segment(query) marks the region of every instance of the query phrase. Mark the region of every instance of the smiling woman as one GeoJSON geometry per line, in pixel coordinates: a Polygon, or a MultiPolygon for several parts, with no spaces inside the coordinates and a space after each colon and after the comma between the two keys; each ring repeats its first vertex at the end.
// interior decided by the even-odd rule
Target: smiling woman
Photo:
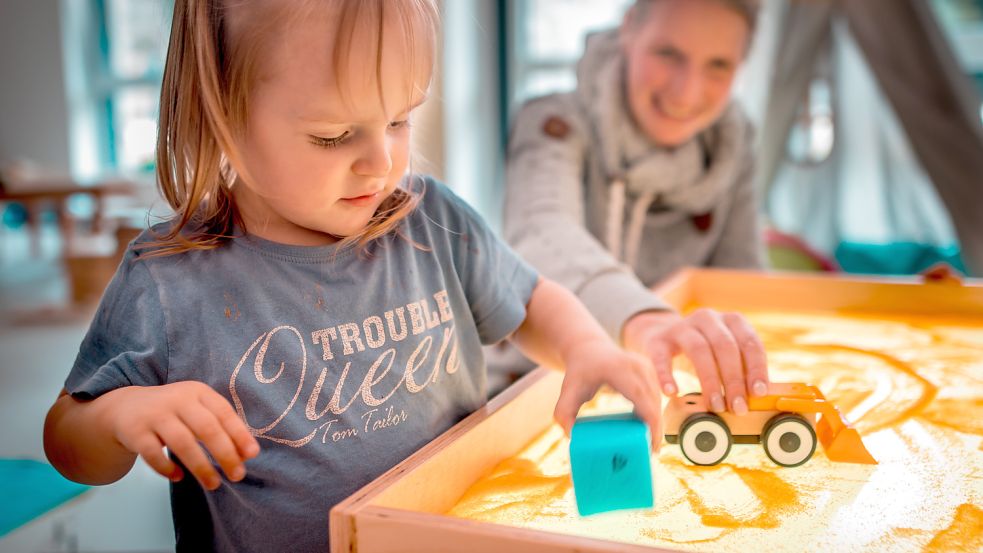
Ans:
{"type": "Polygon", "coordinates": [[[656,0],[641,0],[627,13],[621,37],[627,63],[624,86],[631,114],[636,124],[655,143],[664,146],[678,146],[719,119],[730,98],[730,91],[737,69],[748,49],[756,21],[756,9],[751,2],[738,0],[722,2],[728,9],[710,9],[679,2],[656,0]]]}
{"type": "MultiPolygon", "coordinates": [[[[701,379],[715,409],[746,410],[746,395],[765,386],[762,352],[752,330],[740,316],[705,311],[685,319],[671,312],[648,288],[683,266],[762,268],[763,250],[753,178],[752,129],[747,117],[731,97],[733,82],[748,52],[757,20],[758,2],[751,0],[637,0],[628,9],[619,28],[588,35],[585,51],[577,66],[577,90],[531,100],[515,115],[508,153],[505,234],[512,245],[541,271],[575,291],[612,336],[620,338],[627,347],[649,356],[659,371],[664,393],[673,394],[676,389],[667,359],[684,352],[700,369],[701,379]]],[[[524,367],[497,355],[494,365],[515,371],[524,367]]]]}

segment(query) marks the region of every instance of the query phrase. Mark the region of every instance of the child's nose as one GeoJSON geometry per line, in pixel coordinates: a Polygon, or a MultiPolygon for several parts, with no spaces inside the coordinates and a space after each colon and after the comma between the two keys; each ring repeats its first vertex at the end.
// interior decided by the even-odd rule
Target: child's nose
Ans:
{"type": "Polygon", "coordinates": [[[388,175],[392,168],[392,160],[388,140],[383,139],[377,140],[374,139],[367,142],[352,167],[354,173],[361,176],[376,177],[383,177],[388,175]]]}

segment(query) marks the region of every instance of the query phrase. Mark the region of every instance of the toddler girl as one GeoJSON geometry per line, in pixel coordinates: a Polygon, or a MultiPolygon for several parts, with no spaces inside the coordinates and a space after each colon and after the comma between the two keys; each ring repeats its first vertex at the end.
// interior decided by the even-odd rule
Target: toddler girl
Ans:
{"type": "Polygon", "coordinates": [[[328,548],[328,509],[440,434],[485,402],[486,384],[481,345],[510,338],[535,360],[567,370],[555,417],[568,431],[581,404],[606,382],[630,398],[658,438],[660,397],[654,373],[645,360],[619,350],[570,292],[542,278],[497,239],[477,214],[440,183],[409,173],[409,122],[414,108],[426,99],[435,53],[437,14],[432,0],[176,0],[162,94],[157,166],[159,186],[176,214],[134,241],[104,296],[61,393],[45,421],[45,449],[50,460],[67,478],[90,484],[112,483],[128,473],[138,456],[172,482],[172,505],[178,550],[263,551],[316,551],[328,548]]]}

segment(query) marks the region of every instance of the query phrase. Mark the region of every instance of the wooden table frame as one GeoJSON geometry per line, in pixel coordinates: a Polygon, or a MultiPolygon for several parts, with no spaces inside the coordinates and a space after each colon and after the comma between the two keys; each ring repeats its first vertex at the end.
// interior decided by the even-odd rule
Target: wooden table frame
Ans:
{"type": "MultiPolygon", "coordinates": [[[[561,373],[541,368],[530,373],[459,424],[330,510],[332,552],[369,553],[455,551],[474,553],[564,553],[654,552],[667,550],[461,519],[444,515],[473,483],[502,461],[521,451],[527,444],[552,424],[552,413],[562,379],[561,373]]],[[[670,304],[680,309],[701,305],[723,310],[782,309],[889,313],[962,315],[976,318],[983,317],[983,281],[969,281],[962,283],[924,283],[918,278],[866,278],[851,276],[786,273],[762,273],[705,269],[685,269],[672,277],[656,291],[670,304]]]]}
{"type": "MultiPolygon", "coordinates": [[[[39,225],[41,211],[48,206],[54,206],[63,240],[63,251],[69,250],[75,237],[75,221],[67,207],[68,199],[74,195],[81,194],[93,196],[96,204],[93,220],[94,231],[98,233],[103,231],[105,227],[104,209],[105,199],[110,196],[134,196],[136,185],[130,181],[119,179],[111,179],[99,181],[86,185],[67,178],[45,178],[13,183],[0,181],[0,202],[18,203],[24,206],[28,213],[28,226],[39,225]]],[[[39,253],[40,246],[36,236],[31,245],[35,256],[39,253]]]]}

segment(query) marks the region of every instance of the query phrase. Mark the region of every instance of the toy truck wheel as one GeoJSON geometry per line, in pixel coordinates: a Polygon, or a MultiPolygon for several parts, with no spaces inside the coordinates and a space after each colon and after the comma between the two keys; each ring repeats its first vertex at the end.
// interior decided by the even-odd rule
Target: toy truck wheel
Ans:
{"type": "Polygon", "coordinates": [[[732,436],[727,426],[719,416],[711,413],[699,413],[689,417],[682,426],[680,433],[679,441],[682,453],[689,461],[697,465],[715,465],[722,461],[729,453],[732,443],[732,436]]]}
{"type": "Polygon", "coordinates": [[[762,441],[765,452],[772,461],[780,466],[789,467],[799,466],[811,458],[816,448],[816,434],[811,424],[801,416],[793,413],[782,413],[772,418],[766,426],[762,441]]]}

